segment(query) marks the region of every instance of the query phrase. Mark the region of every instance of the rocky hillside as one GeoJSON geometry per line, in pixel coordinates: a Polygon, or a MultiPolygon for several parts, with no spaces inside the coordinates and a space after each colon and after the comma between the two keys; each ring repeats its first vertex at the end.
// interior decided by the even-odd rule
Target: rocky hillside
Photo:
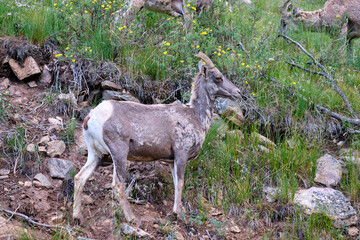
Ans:
{"type": "MultiPolygon", "coordinates": [[[[359,115],[360,111],[360,70],[359,40],[355,40],[351,60],[339,39],[331,35],[310,32],[305,29],[290,29],[288,35],[278,38],[277,30],[281,15],[277,10],[283,3],[279,1],[228,2],[216,1],[198,15],[195,2],[190,1],[185,4],[188,28],[184,30],[182,20],[146,10],[139,11],[127,26],[114,20],[118,13],[126,10],[127,5],[122,2],[94,1],[75,2],[71,1],[0,2],[0,103],[0,239],[294,239],[355,239],[359,237],[360,161],[359,115]],[[128,198],[135,214],[141,218],[141,225],[127,223],[111,187],[113,170],[111,158],[104,157],[102,164],[85,185],[82,210],[84,220],[80,223],[71,219],[75,175],[87,161],[87,150],[82,133],[82,122],[88,112],[103,100],[133,101],[148,104],[186,104],[190,98],[193,79],[197,72],[198,59],[193,56],[200,51],[205,52],[224,75],[231,79],[241,91],[241,99],[235,101],[218,98],[212,125],[199,156],[187,165],[182,201],[185,211],[176,218],[171,214],[174,199],[174,187],[168,164],[161,162],[139,163],[129,162],[126,183],[128,198]]],[[[314,10],[322,7],[325,1],[307,1],[293,1],[304,9],[314,10]]]]}

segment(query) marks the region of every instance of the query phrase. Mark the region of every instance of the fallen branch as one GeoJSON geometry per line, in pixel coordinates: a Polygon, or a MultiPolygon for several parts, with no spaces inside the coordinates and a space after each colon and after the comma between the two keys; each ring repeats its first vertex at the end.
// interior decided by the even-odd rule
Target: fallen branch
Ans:
{"type": "Polygon", "coordinates": [[[15,215],[23,218],[28,222],[39,226],[50,228],[58,228],[66,230],[70,236],[72,236],[71,231],[68,227],[61,226],[57,225],[51,225],[40,223],[35,221],[29,217],[21,213],[14,212],[6,209],[0,209],[0,211],[13,215],[11,217],[15,215]]]}
{"type": "Polygon", "coordinates": [[[290,65],[298,68],[311,73],[324,76],[324,73],[323,72],[319,72],[306,68],[296,64],[293,62],[286,61],[284,62],[290,65]]]}
{"type": "MultiPolygon", "coordinates": [[[[335,91],[340,95],[349,111],[355,119],[351,119],[343,116],[345,118],[347,118],[347,120],[358,120],[360,121],[353,109],[350,102],[349,101],[346,96],[343,92],[336,84],[334,80],[331,76],[321,64],[304,48],[301,44],[281,33],[281,34],[278,35],[282,37],[286,40],[289,41],[299,47],[308,57],[312,59],[313,63],[319,68],[322,70],[321,75],[325,77],[331,84],[335,91]]],[[[324,108],[322,111],[326,111],[324,108]]]]}
{"type": "Polygon", "coordinates": [[[332,111],[327,108],[308,100],[307,98],[301,95],[286,87],[277,81],[277,79],[273,77],[263,76],[269,79],[275,83],[279,85],[293,95],[294,95],[302,99],[307,102],[316,107],[319,111],[324,112],[333,117],[339,120],[350,123],[356,125],[360,125],[360,119],[353,119],[337,113],[332,111]]]}

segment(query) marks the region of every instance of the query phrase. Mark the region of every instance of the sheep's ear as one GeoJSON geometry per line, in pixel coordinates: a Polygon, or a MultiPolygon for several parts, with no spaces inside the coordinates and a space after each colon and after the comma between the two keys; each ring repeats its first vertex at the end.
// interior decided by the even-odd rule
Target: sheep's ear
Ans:
{"type": "Polygon", "coordinates": [[[198,68],[202,75],[206,76],[207,65],[202,61],[199,61],[198,66],[198,68]]]}

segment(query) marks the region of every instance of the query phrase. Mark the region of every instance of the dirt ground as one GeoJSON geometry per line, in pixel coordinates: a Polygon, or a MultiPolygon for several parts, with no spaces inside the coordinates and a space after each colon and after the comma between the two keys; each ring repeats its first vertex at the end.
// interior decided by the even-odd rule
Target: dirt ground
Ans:
{"type": "MultiPolygon", "coordinates": [[[[61,225],[69,228],[72,240],[81,237],[95,239],[119,239],[130,238],[119,231],[120,227],[124,222],[120,212],[118,202],[114,198],[110,187],[112,179],[112,165],[103,166],[98,168],[85,186],[84,193],[86,200],[82,207],[84,220],[80,225],[71,219],[72,200],[69,196],[68,182],[60,179],[51,179],[47,165],[49,158],[44,152],[36,156],[26,153],[17,165],[16,154],[9,154],[3,151],[0,155],[0,169],[4,168],[10,170],[8,177],[0,180],[0,208],[23,214],[39,223],[51,225],[61,225]],[[38,173],[43,173],[51,182],[52,188],[37,187],[33,182],[33,177],[38,173]],[[13,171],[16,164],[17,170],[13,171]]],[[[259,230],[254,231],[243,226],[237,226],[233,219],[225,217],[221,211],[209,206],[209,216],[222,226],[215,226],[210,221],[198,223],[187,221],[196,210],[191,208],[191,204],[184,200],[183,204],[187,210],[185,217],[176,219],[171,215],[174,193],[170,171],[167,165],[157,162],[151,163],[129,163],[128,167],[129,171],[127,183],[130,183],[136,176],[136,180],[132,195],[132,208],[136,215],[141,218],[142,223],[140,227],[157,239],[254,239],[261,238],[259,230]]],[[[5,122],[0,122],[0,133],[5,135],[20,126],[27,128],[26,135],[27,143],[38,143],[43,136],[49,136],[52,140],[61,138],[61,130],[49,130],[48,118],[61,117],[65,123],[69,121],[68,116],[58,114],[49,101],[49,84],[39,82],[37,77],[24,81],[20,81],[7,69],[1,69],[1,77],[9,77],[11,87],[1,90],[2,103],[9,101],[11,108],[7,108],[5,122]],[[28,81],[36,80],[37,87],[29,87],[28,81]]],[[[0,217],[7,219],[7,225],[19,226],[15,232],[0,235],[0,239],[25,239],[19,236],[24,233],[30,234],[35,239],[49,239],[55,234],[64,234],[67,230],[40,226],[24,220],[24,218],[0,211],[0,217]]],[[[86,163],[86,157],[78,152],[75,142],[63,153],[61,158],[72,162],[78,171],[86,163]]],[[[81,122],[77,121],[77,132],[81,131],[81,122]]],[[[0,49],[3,57],[6,52],[4,49],[0,49]]],[[[3,150],[7,147],[2,143],[3,150]]],[[[2,38],[1,42],[7,40],[2,38]]]]}

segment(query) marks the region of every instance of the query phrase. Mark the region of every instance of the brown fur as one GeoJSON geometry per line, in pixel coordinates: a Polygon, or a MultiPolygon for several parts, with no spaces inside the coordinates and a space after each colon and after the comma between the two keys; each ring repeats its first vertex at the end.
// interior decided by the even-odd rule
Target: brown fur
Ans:
{"type": "Polygon", "coordinates": [[[328,31],[337,32],[341,35],[346,36],[349,46],[349,50],[351,47],[351,41],[356,38],[360,38],[360,0],[329,0],[325,3],[324,8],[314,11],[305,11],[297,9],[291,6],[291,0],[287,0],[281,9],[282,13],[281,19],[284,26],[291,24],[298,25],[302,25],[305,27],[315,31],[320,31],[324,29],[328,31]]]}
{"type": "Polygon", "coordinates": [[[90,120],[90,116],[88,115],[87,115],[84,120],[83,125],[83,127],[86,131],[88,128],[88,123],[87,125],[89,118],[90,120]]]}

